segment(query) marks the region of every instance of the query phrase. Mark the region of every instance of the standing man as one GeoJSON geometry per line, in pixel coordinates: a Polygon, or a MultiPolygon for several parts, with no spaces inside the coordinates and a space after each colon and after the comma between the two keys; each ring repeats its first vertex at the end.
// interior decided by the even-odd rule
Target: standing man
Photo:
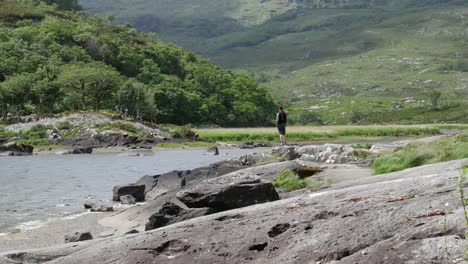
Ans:
{"type": "Polygon", "coordinates": [[[286,133],[287,115],[284,111],[284,109],[281,105],[279,108],[279,110],[276,116],[276,122],[279,134],[280,134],[280,137],[281,145],[287,145],[286,133]]]}

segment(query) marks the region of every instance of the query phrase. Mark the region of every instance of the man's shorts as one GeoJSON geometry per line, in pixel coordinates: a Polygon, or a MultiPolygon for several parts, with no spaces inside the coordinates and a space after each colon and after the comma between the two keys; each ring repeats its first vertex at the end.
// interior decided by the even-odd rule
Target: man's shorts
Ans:
{"type": "Polygon", "coordinates": [[[279,134],[284,135],[286,134],[286,124],[277,124],[277,129],[278,127],[279,134]]]}

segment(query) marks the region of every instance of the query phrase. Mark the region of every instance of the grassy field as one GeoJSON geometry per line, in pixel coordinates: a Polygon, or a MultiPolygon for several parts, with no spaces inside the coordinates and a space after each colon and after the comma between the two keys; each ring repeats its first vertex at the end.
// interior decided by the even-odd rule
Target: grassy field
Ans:
{"type": "MultiPolygon", "coordinates": [[[[461,124],[455,125],[384,125],[362,126],[293,126],[287,128],[288,140],[292,142],[325,141],[348,140],[356,141],[377,140],[387,137],[416,137],[440,134],[443,129],[468,129],[468,125],[461,124]]],[[[218,128],[214,129],[197,129],[195,130],[203,140],[222,141],[231,142],[260,141],[277,141],[278,135],[276,128],[218,128]]]]}

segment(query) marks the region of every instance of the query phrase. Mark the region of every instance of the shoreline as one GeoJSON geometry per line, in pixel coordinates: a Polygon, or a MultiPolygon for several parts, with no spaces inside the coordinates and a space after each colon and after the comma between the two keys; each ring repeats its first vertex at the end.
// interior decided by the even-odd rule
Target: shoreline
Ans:
{"type": "Polygon", "coordinates": [[[100,220],[107,217],[116,212],[104,213],[95,213],[85,212],[77,215],[59,218],[47,222],[43,225],[33,229],[16,232],[6,233],[0,233],[0,253],[15,251],[29,250],[33,249],[44,248],[64,244],[64,239],[65,235],[70,235],[76,232],[91,232],[94,238],[101,238],[100,234],[112,229],[99,224],[100,220]]]}
{"type": "MultiPolygon", "coordinates": [[[[187,144],[187,142],[177,143],[163,143],[163,146],[155,145],[151,149],[139,148],[131,148],[122,146],[104,147],[93,148],[93,154],[102,154],[145,153],[159,151],[184,150],[201,150],[216,146],[220,149],[242,149],[239,147],[247,142],[241,141],[227,141],[229,142],[220,141],[215,143],[203,142],[207,144],[200,145],[194,144],[187,144]]],[[[291,146],[304,145],[340,144],[376,143],[389,142],[412,139],[424,138],[428,136],[402,136],[398,137],[392,136],[378,136],[372,137],[350,136],[348,137],[342,137],[334,139],[321,139],[309,141],[298,141],[290,142],[291,146]]],[[[47,155],[54,154],[61,155],[61,152],[73,149],[73,146],[63,145],[52,145],[48,146],[36,146],[32,155],[47,155]]],[[[275,141],[251,141],[255,143],[263,143],[270,144],[272,148],[279,146],[279,142],[275,141]]],[[[266,147],[256,147],[253,149],[261,149],[266,147]]]]}

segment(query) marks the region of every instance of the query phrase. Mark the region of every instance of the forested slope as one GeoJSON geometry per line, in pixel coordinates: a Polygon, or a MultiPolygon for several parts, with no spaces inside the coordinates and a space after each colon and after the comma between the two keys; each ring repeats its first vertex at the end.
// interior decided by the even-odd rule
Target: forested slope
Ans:
{"type": "Polygon", "coordinates": [[[41,1],[27,0],[0,0],[0,116],[21,115],[35,113],[43,115],[80,110],[93,111],[106,110],[150,121],[179,124],[192,123],[206,123],[235,126],[262,125],[269,122],[274,106],[271,96],[250,77],[232,73],[217,67],[193,53],[157,40],[151,35],[139,33],[136,29],[128,25],[113,26],[96,17],[89,16],[80,11],[77,2],[72,0],[48,1],[49,5],[41,1]]]}

